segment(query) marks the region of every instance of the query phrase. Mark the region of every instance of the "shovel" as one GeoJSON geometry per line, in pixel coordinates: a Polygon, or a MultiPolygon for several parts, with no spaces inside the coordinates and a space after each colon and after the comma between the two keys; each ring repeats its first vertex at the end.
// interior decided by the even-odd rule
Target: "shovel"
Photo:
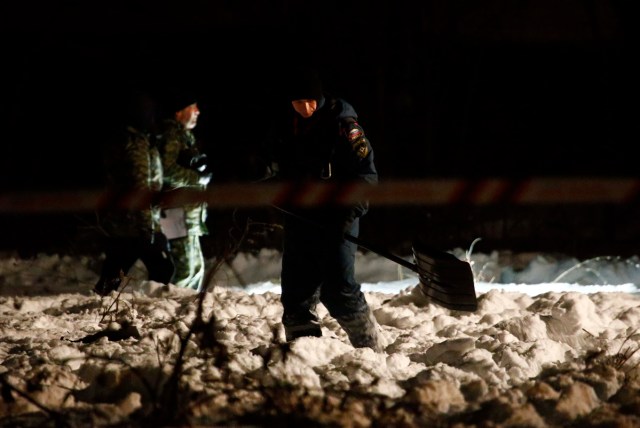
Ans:
{"type": "MultiPolygon", "coordinates": [[[[470,264],[457,258],[452,254],[430,247],[423,243],[413,243],[412,248],[415,264],[405,260],[383,249],[377,248],[350,234],[343,233],[344,239],[375,253],[413,271],[418,274],[420,291],[434,303],[452,310],[463,311],[477,311],[477,301],[473,276],[470,264]]],[[[323,226],[278,206],[272,205],[271,206],[287,215],[294,217],[318,228],[324,228],[323,226]]]]}

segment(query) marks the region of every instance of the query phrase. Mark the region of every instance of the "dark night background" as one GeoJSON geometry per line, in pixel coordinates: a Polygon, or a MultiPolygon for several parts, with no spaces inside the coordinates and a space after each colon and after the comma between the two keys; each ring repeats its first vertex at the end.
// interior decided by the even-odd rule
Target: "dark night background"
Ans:
{"type": "MultiPolygon", "coordinates": [[[[26,1],[0,6],[0,44],[2,59],[2,132],[1,189],[5,191],[93,188],[101,184],[99,149],[106,141],[127,87],[141,82],[153,86],[186,82],[198,95],[202,113],[195,133],[212,160],[216,183],[247,180],[252,151],[260,139],[288,64],[305,59],[319,64],[326,88],[352,102],[374,147],[380,179],[456,177],[468,178],[562,176],[636,176],[635,133],[637,126],[637,50],[631,32],[638,19],[631,2],[586,0],[562,1],[401,1],[376,3],[364,1],[186,1],[169,3],[146,0],[134,2],[26,1]]],[[[548,207],[495,206],[487,207],[374,207],[363,225],[363,237],[398,251],[405,251],[410,240],[418,236],[446,249],[456,246],[467,247],[477,237],[484,238],[475,250],[486,251],[503,248],[562,251],[592,255],[604,252],[634,253],[637,246],[636,206],[566,206],[548,207]]],[[[3,215],[2,248],[18,247],[26,235],[34,247],[61,239],[41,216],[3,215]]],[[[212,212],[213,233],[227,226],[229,211],[212,212]]]]}

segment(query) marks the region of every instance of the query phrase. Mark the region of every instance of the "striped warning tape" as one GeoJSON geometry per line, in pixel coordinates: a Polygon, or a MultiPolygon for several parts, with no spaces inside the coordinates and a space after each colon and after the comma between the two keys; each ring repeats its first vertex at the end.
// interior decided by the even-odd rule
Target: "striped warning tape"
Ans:
{"type": "Polygon", "coordinates": [[[84,190],[41,192],[0,192],[0,213],[33,213],[86,211],[111,206],[129,209],[144,208],[155,200],[166,206],[176,206],[195,201],[205,201],[212,207],[252,207],[274,205],[316,206],[326,204],[347,204],[361,200],[367,200],[376,205],[439,205],[462,204],[479,205],[502,204],[588,204],[593,203],[626,204],[637,201],[640,194],[640,180],[628,178],[532,178],[523,180],[491,179],[472,180],[458,179],[395,180],[383,182],[375,186],[364,184],[308,183],[290,183],[270,182],[258,184],[224,183],[213,185],[206,191],[197,191],[181,189],[159,195],[149,192],[138,192],[117,196],[97,190],[84,190]]]}

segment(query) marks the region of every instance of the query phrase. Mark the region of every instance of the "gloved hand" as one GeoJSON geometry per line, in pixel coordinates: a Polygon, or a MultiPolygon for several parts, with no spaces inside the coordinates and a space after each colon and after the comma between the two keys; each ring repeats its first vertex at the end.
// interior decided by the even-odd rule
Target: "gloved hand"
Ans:
{"type": "Polygon", "coordinates": [[[255,171],[251,175],[255,177],[251,180],[254,182],[261,182],[269,180],[274,178],[278,176],[279,171],[279,167],[277,163],[272,163],[271,165],[263,166],[263,168],[255,168],[255,171]]]}
{"type": "Polygon", "coordinates": [[[191,148],[183,150],[179,153],[176,163],[186,168],[192,169],[199,172],[205,172],[208,167],[208,159],[207,155],[203,153],[199,153],[195,148],[191,148]]]}
{"type": "Polygon", "coordinates": [[[199,179],[198,183],[203,186],[207,186],[209,183],[212,177],[212,174],[210,173],[204,173],[199,175],[199,179]]]}
{"type": "Polygon", "coordinates": [[[190,163],[190,167],[195,170],[199,172],[204,172],[207,170],[208,166],[208,158],[206,154],[198,154],[194,156],[193,156],[190,163]]]}

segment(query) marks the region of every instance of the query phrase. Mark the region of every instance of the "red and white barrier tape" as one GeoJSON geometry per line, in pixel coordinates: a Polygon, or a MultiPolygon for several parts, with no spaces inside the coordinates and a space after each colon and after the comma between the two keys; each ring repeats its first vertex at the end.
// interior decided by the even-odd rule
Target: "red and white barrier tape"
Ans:
{"type": "MultiPolygon", "coordinates": [[[[206,201],[211,208],[250,207],[287,204],[305,206],[316,206],[330,203],[345,204],[365,199],[376,205],[445,205],[456,204],[485,205],[506,203],[519,205],[536,204],[627,204],[638,200],[640,193],[640,180],[628,178],[532,178],[523,180],[491,179],[474,180],[456,179],[395,180],[382,182],[375,186],[363,184],[291,183],[270,182],[258,184],[223,183],[211,185],[207,191],[201,192],[182,189],[160,195],[164,206],[177,206],[187,202],[206,201]]],[[[114,206],[131,209],[142,208],[159,196],[149,192],[139,192],[117,197],[98,190],[76,190],[72,191],[32,192],[0,192],[0,213],[33,213],[89,211],[108,206],[114,206]]]]}

